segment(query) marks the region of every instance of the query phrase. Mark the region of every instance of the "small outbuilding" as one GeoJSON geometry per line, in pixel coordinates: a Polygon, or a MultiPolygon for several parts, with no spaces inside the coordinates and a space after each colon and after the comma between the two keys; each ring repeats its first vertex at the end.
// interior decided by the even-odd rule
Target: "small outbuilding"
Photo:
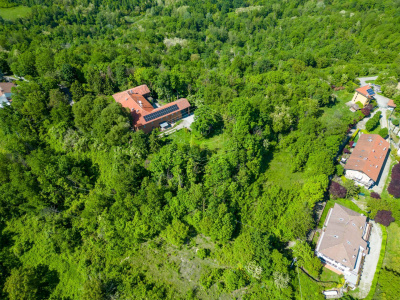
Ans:
{"type": "Polygon", "coordinates": [[[396,105],[392,99],[391,98],[388,102],[388,109],[392,111],[397,107],[396,105]]]}

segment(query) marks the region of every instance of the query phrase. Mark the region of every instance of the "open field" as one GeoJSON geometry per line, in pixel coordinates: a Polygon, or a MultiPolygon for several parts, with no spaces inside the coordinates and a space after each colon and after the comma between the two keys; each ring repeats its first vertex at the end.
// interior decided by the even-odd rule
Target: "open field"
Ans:
{"type": "Polygon", "coordinates": [[[0,17],[1,17],[5,20],[13,21],[19,18],[22,18],[28,16],[31,11],[31,9],[30,7],[22,6],[16,6],[18,7],[6,8],[1,8],[0,11],[0,17]]]}
{"type": "Polygon", "coordinates": [[[325,267],[324,267],[320,276],[320,280],[325,282],[329,281],[333,281],[338,283],[339,284],[343,281],[341,280],[345,277],[342,275],[340,275],[330,270],[325,267]]]}
{"type": "Polygon", "coordinates": [[[383,266],[391,269],[399,273],[400,273],[400,227],[397,223],[392,223],[388,228],[387,226],[388,237],[387,242],[386,251],[383,263],[383,266]]]}

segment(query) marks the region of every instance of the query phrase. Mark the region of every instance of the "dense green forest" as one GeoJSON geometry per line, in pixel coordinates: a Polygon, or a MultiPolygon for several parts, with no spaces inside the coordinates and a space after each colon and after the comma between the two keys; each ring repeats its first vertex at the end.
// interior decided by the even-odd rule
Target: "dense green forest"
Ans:
{"type": "MultiPolygon", "coordinates": [[[[397,82],[400,76],[400,0],[394,0],[232,0],[150,0],[146,1],[82,0],[0,0],[0,71],[25,77],[14,90],[12,105],[0,110],[0,299],[212,299],[323,299],[322,288],[295,267],[301,266],[318,279],[323,267],[305,240],[309,231],[316,226],[314,204],[328,198],[329,176],[338,171],[333,161],[343,139],[358,117],[334,109],[339,101],[333,87],[341,87],[352,93],[359,76],[381,74],[397,82]],[[148,84],[154,98],[169,102],[184,96],[197,109],[192,129],[161,138],[155,130],[150,135],[131,131],[130,115],[110,97],[114,93],[140,84],[148,84]],[[7,9],[25,7],[25,18],[7,17],[7,9]]],[[[399,282],[399,273],[387,269],[382,273],[381,296],[391,299],[397,295],[388,282],[399,282]]],[[[374,211],[390,206],[397,223],[400,219],[400,206],[382,201],[373,204],[374,211]]]]}

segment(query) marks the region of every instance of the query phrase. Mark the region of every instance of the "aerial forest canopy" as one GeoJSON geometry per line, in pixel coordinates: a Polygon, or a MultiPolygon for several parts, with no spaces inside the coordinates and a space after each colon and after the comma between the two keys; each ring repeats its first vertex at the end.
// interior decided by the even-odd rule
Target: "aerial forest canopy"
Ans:
{"type": "MultiPolygon", "coordinates": [[[[383,72],[400,78],[400,1],[396,0],[232,0],[151,0],[147,1],[85,0],[0,0],[0,73],[23,77],[13,92],[12,104],[0,110],[0,299],[211,299],[240,297],[244,299],[298,299],[300,294],[298,273],[291,262],[295,256],[312,276],[318,277],[322,266],[305,240],[308,233],[315,225],[314,205],[326,197],[330,176],[336,171],[334,159],[354,117],[333,111],[337,102],[333,88],[337,86],[352,92],[357,86],[357,77],[383,72]],[[196,110],[192,131],[183,130],[161,138],[156,130],[148,135],[131,129],[130,114],[112,99],[111,94],[143,84],[150,88],[153,98],[169,102],[185,96],[196,110]],[[26,15],[13,19],[5,12],[23,8],[26,15]]],[[[301,285],[303,299],[323,299],[320,287],[303,275],[301,285]]]]}

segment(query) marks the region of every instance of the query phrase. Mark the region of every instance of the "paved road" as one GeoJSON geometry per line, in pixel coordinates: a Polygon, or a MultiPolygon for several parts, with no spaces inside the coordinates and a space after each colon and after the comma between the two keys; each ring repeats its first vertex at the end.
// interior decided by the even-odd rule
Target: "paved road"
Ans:
{"type": "Polygon", "coordinates": [[[366,81],[373,80],[375,80],[379,77],[377,76],[373,76],[369,77],[364,77],[358,78],[360,81],[360,86],[364,86],[368,84],[366,81]]]}
{"type": "Polygon", "coordinates": [[[373,224],[372,225],[371,235],[369,241],[370,253],[366,256],[363,268],[359,285],[359,292],[354,296],[357,298],[362,299],[366,297],[369,293],[374,276],[379,258],[382,242],[382,232],[380,226],[373,221],[369,221],[373,224]]]}
{"type": "MultiPolygon", "coordinates": [[[[378,94],[377,93],[374,97],[376,100],[380,108],[387,108],[388,104],[389,98],[386,97],[378,94]]],[[[364,77],[358,78],[360,81],[360,86],[364,86],[368,84],[368,83],[365,82],[371,80],[375,80],[379,77],[377,76],[374,76],[370,77],[364,77]]]]}

